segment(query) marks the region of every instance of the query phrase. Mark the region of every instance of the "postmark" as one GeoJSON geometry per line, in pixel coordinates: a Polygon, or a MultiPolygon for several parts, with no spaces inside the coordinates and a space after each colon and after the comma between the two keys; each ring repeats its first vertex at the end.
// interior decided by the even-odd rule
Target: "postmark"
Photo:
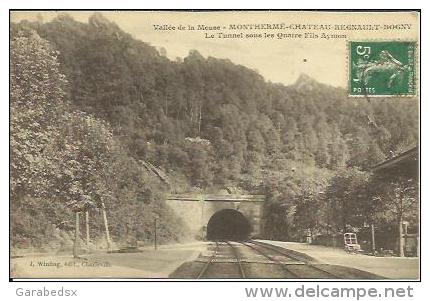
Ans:
{"type": "Polygon", "coordinates": [[[387,97],[416,96],[416,42],[406,41],[350,41],[349,46],[349,96],[358,97],[380,96],[387,97]]]}

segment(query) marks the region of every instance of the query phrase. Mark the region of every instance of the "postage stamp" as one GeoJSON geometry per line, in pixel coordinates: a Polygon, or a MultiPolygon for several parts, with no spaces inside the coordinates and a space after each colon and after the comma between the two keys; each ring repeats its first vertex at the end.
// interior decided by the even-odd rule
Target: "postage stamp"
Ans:
{"type": "Polygon", "coordinates": [[[386,41],[382,42],[376,41],[353,41],[349,43],[349,96],[412,96],[416,95],[416,56],[415,52],[416,46],[416,42],[406,41],[386,41]]]}

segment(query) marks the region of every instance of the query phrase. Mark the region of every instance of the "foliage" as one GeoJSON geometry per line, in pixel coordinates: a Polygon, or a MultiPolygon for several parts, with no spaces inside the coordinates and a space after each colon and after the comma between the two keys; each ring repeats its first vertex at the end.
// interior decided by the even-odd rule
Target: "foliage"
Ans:
{"type": "Polygon", "coordinates": [[[44,186],[49,179],[46,170],[51,163],[46,161],[44,152],[52,137],[57,134],[58,124],[57,120],[61,115],[65,96],[64,87],[67,83],[64,76],[59,70],[57,59],[58,52],[54,51],[48,42],[44,41],[32,30],[18,35],[11,41],[10,106],[11,114],[10,127],[11,135],[10,139],[11,161],[11,189],[12,195],[21,195],[27,193],[33,193],[37,194],[43,191],[44,186]]]}
{"type": "Polygon", "coordinates": [[[375,209],[374,220],[380,224],[397,224],[403,221],[411,222],[411,225],[415,227],[417,226],[419,208],[418,189],[418,185],[415,179],[399,176],[386,179],[376,175],[372,179],[372,184],[369,189],[372,195],[372,200],[375,204],[376,210],[375,209]]]}
{"type": "Polygon", "coordinates": [[[91,210],[91,215],[99,216],[99,222],[90,224],[94,235],[100,236],[102,231],[100,216],[97,211],[105,202],[110,218],[111,233],[115,239],[122,239],[124,232],[122,226],[131,218],[142,221],[137,223],[136,231],[141,233],[140,240],[151,240],[153,229],[143,233],[143,228],[148,226],[143,221],[152,219],[159,211],[161,223],[159,236],[161,241],[178,240],[185,236],[183,224],[164,204],[160,184],[151,179],[137,161],[128,155],[112,132],[108,123],[89,114],[72,108],[67,101],[66,85],[67,81],[60,71],[56,56],[58,52],[53,50],[49,43],[42,39],[33,30],[23,30],[14,33],[11,45],[11,195],[13,199],[11,211],[12,224],[12,243],[17,244],[39,246],[52,240],[58,239],[58,231],[68,232],[73,229],[73,211],[91,210]],[[136,214],[128,214],[130,210],[136,214]]]}
{"type": "Polygon", "coordinates": [[[327,206],[327,213],[328,226],[336,232],[347,232],[355,228],[359,228],[370,222],[369,218],[374,208],[371,201],[371,197],[368,191],[369,174],[361,171],[356,168],[350,168],[348,169],[339,171],[331,180],[324,194],[325,203],[327,206]]]}
{"type": "MultiPolygon", "coordinates": [[[[276,157],[290,159],[320,168],[336,169],[351,166],[366,168],[417,142],[417,100],[384,99],[370,103],[363,99],[347,99],[345,90],[320,84],[303,74],[294,85],[288,86],[267,82],[256,72],[225,59],[205,58],[194,49],[183,61],[170,61],[149,44],[136,40],[99,14],[94,14],[86,24],[75,21],[65,14],[48,23],[32,23],[23,21],[20,25],[34,27],[41,36],[51,42],[59,51],[64,72],[71,81],[70,97],[80,110],[86,111],[106,120],[112,125],[114,133],[119,135],[125,146],[135,158],[147,160],[158,166],[187,175],[189,182],[207,188],[213,185],[247,185],[242,189],[254,189],[243,178],[250,178],[276,157]],[[195,149],[187,147],[185,137],[201,137],[212,142],[214,160],[218,163],[208,165],[208,180],[194,182],[194,171],[200,168],[199,160],[185,162],[181,159],[195,155],[195,149]]],[[[205,159],[207,154],[202,149],[201,158],[205,159]]]]}
{"type": "MultiPolygon", "coordinates": [[[[372,209],[365,186],[369,180],[367,174],[361,171],[416,144],[418,137],[418,104],[416,99],[380,99],[370,102],[360,98],[348,98],[345,90],[321,84],[305,75],[300,76],[295,84],[287,86],[266,81],[258,72],[233,63],[227,59],[206,58],[193,49],[186,58],[173,61],[167,59],[165,49],[159,53],[155,47],[135,39],[97,12],[85,23],[77,22],[65,13],[48,23],[23,21],[12,25],[11,72],[11,192],[21,201],[24,195],[42,196],[38,192],[51,191],[45,187],[64,187],[56,195],[63,203],[105,200],[112,209],[116,225],[138,222],[131,227],[140,233],[146,232],[158,206],[162,206],[162,188],[138,164],[143,160],[153,164],[171,176],[175,191],[208,190],[233,186],[252,193],[266,193],[268,200],[265,210],[267,236],[274,238],[287,238],[296,232],[296,240],[308,228],[322,227],[332,231],[365,223],[372,209]],[[350,217],[351,210],[357,213],[350,217]],[[132,212],[127,218],[125,212],[132,212]]],[[[123,225],[113,231],[119,236],[128,228],[123,225]]],[[[170,225],[180,224],[173,217],[170,225]]],[[[163,216],[174,216],[163,211],[163,216]]]]}
{"type": "Polygon", "coordinates": [[[262,193],[265,193],[267,197],[267,204],[264,217],[264,234],[268,239],[283,240],[301,240],[306,234],[308,229],[313,230],[324,224],[325,208],[325,204],[320,192],[324,192],[330,180],[333,176],[333,172],[327,169],[318,169],[298,164],[293,161],[278,161],[280,171],[273,173],[269,172],[265,177],[262,184],[262,193]]]}

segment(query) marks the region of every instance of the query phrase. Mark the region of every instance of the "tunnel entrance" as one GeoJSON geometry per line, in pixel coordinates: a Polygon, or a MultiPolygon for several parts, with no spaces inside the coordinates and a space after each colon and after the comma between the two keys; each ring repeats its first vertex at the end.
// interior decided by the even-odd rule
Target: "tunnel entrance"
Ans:
{"type": "Polygon", "coordinates": [[[215,213],[210,219],[207,226],[207,240],[246,240],[251,232],[251,226],[247,219],[243,214],[236,210],[230,209],[224,209],[215,213]]]}

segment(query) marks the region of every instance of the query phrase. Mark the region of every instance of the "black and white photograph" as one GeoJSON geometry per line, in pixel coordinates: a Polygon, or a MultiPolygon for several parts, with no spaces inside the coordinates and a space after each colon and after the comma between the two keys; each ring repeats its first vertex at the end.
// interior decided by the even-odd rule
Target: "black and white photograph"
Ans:
{"type": "Polygon", "coordinates": [[[9,276],[12,281],[37,279],[170,280],[246,280],[420,281],[421,232],[420,167],[420,10],[383,11],[213,10],[13,10],[9,10],[9,207],[9,276]]]}

